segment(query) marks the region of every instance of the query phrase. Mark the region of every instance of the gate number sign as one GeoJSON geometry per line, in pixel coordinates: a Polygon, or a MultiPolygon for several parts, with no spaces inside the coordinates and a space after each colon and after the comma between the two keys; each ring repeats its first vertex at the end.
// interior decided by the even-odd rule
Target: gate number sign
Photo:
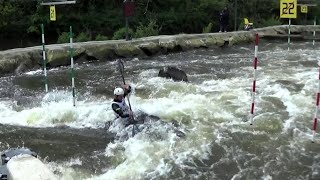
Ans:
{"type": "Polygon", "coordinates": [[[53,5],[54,6],[50,6],[50,20],[52,21],[56,21],[56,15],[55,6],[53,5]]]}
{"type": "Polygon", "coordinates": [[[308,13],[308,6],[301,6],[301,13],[308,13]]]}
{"type": "Polygon", "coordinates": [[[297,18],[297,0],[281,0],[280,3],[280,18],[297,18]]]}

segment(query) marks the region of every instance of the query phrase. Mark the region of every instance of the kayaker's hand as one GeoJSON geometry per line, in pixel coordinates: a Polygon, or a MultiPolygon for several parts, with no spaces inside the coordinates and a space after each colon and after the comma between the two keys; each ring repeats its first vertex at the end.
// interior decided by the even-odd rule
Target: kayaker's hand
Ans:
{"type": "Polygon", "coordinates": [[[126,84],[122,85],[122,88],[128,91],[132,90],[131,89],[131,86],[129,84],[126,84]]]}
{"type": "Polygon", "coordinates": [[[134,115],[135,114],[131,111],[129,111],[129,118],[132,119],[133,119],[134,115]]]}

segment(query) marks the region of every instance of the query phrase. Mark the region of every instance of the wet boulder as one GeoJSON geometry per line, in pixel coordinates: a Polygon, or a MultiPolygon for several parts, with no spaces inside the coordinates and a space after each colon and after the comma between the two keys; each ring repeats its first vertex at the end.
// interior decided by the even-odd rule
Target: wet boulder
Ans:
{"type": "Polygon", "coordinates": [[[158,75],[160,77],[170,78],[174,80],[175,81],[183,81],[188,82],[187,74],[183,71],[182,70],[175,67],[164,67],[160,69],[158,75]]]}

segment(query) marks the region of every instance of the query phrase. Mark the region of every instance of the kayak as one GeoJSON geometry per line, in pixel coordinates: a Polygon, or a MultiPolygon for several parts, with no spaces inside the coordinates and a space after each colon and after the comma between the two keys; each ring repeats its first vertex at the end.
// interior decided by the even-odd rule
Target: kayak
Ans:
{"type": "Polygon", "coordinates": [[[179,126],[179,125],[176,121],[168,122],[162,120],[158,117],[153,115],[148,115],[148,114],[141,111],[140,110],[134,118],[134,120],[132,120],[128,123],[124,123],[124,119],[118,118],[111,122],[107,122],[105,126],[106,129],[112,133],[114,133],[116,139],[125,140],[138,134],[142,132],[145,134],[148,134],[154,136],[154,134],[158,134],[160,138],[163,134],[168,134],[168,132],[172,132],[176,134],[176,136],[181,138],[186,136],[182,129],[179,126]]]}

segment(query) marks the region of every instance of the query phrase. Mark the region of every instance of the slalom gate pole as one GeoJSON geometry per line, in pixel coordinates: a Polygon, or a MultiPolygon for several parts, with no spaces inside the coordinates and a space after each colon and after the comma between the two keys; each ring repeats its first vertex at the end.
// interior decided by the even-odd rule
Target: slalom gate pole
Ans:
{"type": "Polygon", "coordinates": [[[257,68],[258,60],[257,54],[258,52],[259,36],[257,32],[256,35],[255,45],[254,58],[254,64],[253,62],[254,70],[254,74],[252,90],[252,96],[251,111],[251,115],[250,120],[251,118],[250,125],[254,124],[253,123],[254,112],[255,102],[256,85],[257,68]]]}
{"type": "MultiPolygon", "coordinates": [[[[314,29],[313,34],[314,39],[313,40],[313,48],[315,48],[315,36],[316,34],[315,29],[314,29]]],[[[315,15],[314,22],[314,27],[316,26],[316,17],[315,15]]]]}
{"type": "Polygon", "coordinates": [[[318,122],[317,116],[319,109],[320,88],[320,67],[318,64],[319,68],[318,83],[318,89],[316,99],[316,110],[314,118],[313,129],[313,134],[312,141],[314,144],[314,140],[317,128],[317,122],[318,124],[317,120],[318,122]]]}
{"type": "Polygon", "coordinates": [[[42,25],[41,23],[42,40],[42,48],[43,54],[42,52],[43,56],[43,65],[45,80],[45,92],[48,92],[48,82],[47,75],[46,62],[47,64],[46,58],[45,43],[44,27],[43,23],[42,25]]]}
{"type": "Polygon", "coordinates": [[[71,76],[72,90],[73,102],[73,106],[75,106],[75,100],[76,102],[75,98],[76,100],[75,95],[75,85],[74,70],[74,66],[73,51],[73,39],[72,26],[70,26],[70,50],[71,66],[71,76]]]}
{"type": "Polygon", "coordinates": [[[290,41],[291,27],[291,18],[289,18],[289,22],[288,33],[288,52],[290,49],[290,41]]]}

